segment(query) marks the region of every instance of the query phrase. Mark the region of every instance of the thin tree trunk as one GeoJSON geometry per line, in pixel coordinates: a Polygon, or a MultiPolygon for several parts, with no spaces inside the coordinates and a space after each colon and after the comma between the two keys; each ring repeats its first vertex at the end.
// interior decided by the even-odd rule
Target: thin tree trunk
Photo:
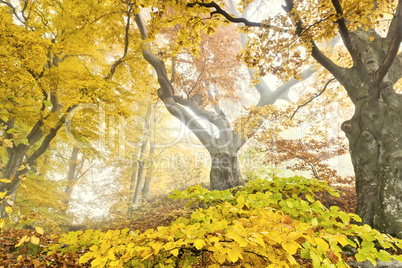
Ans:
{"type": "Polygon", "coordinates": [[[153,178],[153,170],[154,166],[153,162],[153,158],[155,151],[155,143],[152,139],[150,143],[149,157],[151,162],[149,164],[149,168],[148,166],[147,173],[145,179],[144,186],[142,192],[142,194],[143,198],[149,202],[150,200],[150,196],[151,186],[153,178]]]}
{"type": "Polygon", "coordinates": [[[129,196],[128,209],[128,214],[131,216],[133,212],[133,208],[132,204],[133,204],[135,188],[137,177],[137,164],[138,166],[137,159],[134,165],[133,163],[133,169],[130,182],[129,196]]]}
{"type": "Polygon", "coordinates": [[[75,183],[77,179],[77,169],[78,163],[77,163],[79,151],[79,147],[74,146],[71,155],[69,163],[69,166],[67,180],[67,184],[65,189],[66,199],[64,202],[66,207],[63,211],[64,215],[66,213],[69,207],[69,203],[71,199],[72,190],[75,183]]]}
{"type": "MultiPolygon", "coordinates": [[[[140,201],[142,191],[144,183],[144,158],[146,154],[146,150],[148,142],[149,130],[149,121],[151,112],[151,108],[149,108],[145,117],[144,128],[143,136],[142,138],[140,156],[139,154],[138,169],[137,174],[135,191],[133,196],[130,200],[129,209],[129,215],[131,215],[134,210],[138,209],[140,201]]],[[[133,173],[132,178],[132,182],[131,186],[133,186],[133,173]]]]}
{"type": "Polygon", "coordinates": [[[142,191],[144,183],[144,161],[143,159],[146,153],[147,141],[146,139],[142,144],[140,157],[140,161],[138,163],[138,169],[136,185],[135,191],[132,202],[131,206],[133,210],[137,210],[139,206],[142,191]]]}

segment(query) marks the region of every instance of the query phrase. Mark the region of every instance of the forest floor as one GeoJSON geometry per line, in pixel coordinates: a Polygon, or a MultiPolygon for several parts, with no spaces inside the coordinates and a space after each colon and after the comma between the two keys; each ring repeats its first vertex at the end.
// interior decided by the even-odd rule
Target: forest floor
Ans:
{"type": "MultiPolygon", "coordinates": [[[[58,238],[59,233],[46,233],[39,235],[33,228],[29,229],[14,229],[6,228],[1,232],[0,261],[0,268],[16,267],[20,268],[37,267],[41,268],[48,267],[90,267],[89,263],[85,265],[79,263],[79,257],[84,253],[66,254],[53,254],[48,256],[43,250],[46,246],[56,243],[58,238]],[[36,235],[40,240],[39,244],[25,243],[19,247],[15,247],[24,236],[36,235]]],[[[167,226],[178,217],[191,215],[192,210],[185,207],[186,200],[179,200],[175,201],[171,199],[161,198],[150,204],[144,208],[135,212],[132,220],[124,222],[115,223],[100,229],[104,230],[129,228],[131,230],[140,230],[142,233],[148,229],[155,229],[160,226],[167,226]]],[[[331,200],[326,200],[331,205],[336,205],[347,212],[352,212],[355,203],[354,196],[349,196],[345,199],[331,200]]],[[[296,258],[302,267],[312,267],[311,262],[307,261],[296,256],[296,258]]],[[[206,267],[204,262],[204,265],[194,265],[194,267],[206,267]]],[[[325,205],[325,198],[322,196],[322,201],[325,205]]],[[[221,267],[233,267],[229,265],[221,267]]],[[[354,261],[351,256],[350,261],[354,261]]]]}

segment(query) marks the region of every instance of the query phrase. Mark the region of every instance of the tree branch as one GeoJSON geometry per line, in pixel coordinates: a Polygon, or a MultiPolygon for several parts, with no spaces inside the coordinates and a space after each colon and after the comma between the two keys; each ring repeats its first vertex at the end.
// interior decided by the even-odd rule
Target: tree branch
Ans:
{"type": "Polygon", "coordinates": [[[380,91],[380,85],[388,71],[392,65],[396,57],[402,41],[402,0],[399,0],[397,8],[396,13],[391,23],[390,30],[387,35],[387,40],[391,39],[387,54],[383,62],[375,74],[375,78],[378,91],[380,91]]]}
{"type": "Polygon", "coordinates": [[[314,99],[319,97],[326,89],[329,84],[335,80],[337,79],[335,78],[330,79],[328,82],[327,82],[322,90],[317,94],[305,103],[301,105],[299,105],[292,115],[290,119],[293,120],[293,119],[295,115],[299,109],[305,106],[309,103],[313,101],[314,99]]]}
{"type": "Polygon", "coordinates": [[[0,1],[0,3],[6,4],[12,11],[16,18],[22,23],[24,23],[24,21],[19,17],[15,8],[9,1],[1,0],[0,1]]]}
{"type": "Polygon", "coordinates": [[[129,9],[127,12],[127,21],[125,29],[125,38],[124,51],[123,56],[116,60],[112,66],[111,66],[109,74],[105,77],[104,76],[104,80],[109,80],[113,76],[115,72],[117,67],[122,63],[124,58],[127,56],[129,44],[129,31],[130,27],[131,19],[132,6],[130,4],[129,9]]]}
{"type": "MultiPolygon", "coordinates": [[[[312,57],[332,74],[340,83],[344,85],[349,83],[346,72],[345,73],[346,69],[341,67],[337,65],[332,61],[320,50],[312,38],[308,41],[312,47],[311,53],[312,57]]],[[[296,28],[296,35],[300,36],[304,29],[302,26],[302,21],[294,21],[296,28]]],[[[286,4],[284,8],[286,12],[290,13],[293,9],[293,0],[285,0],[286,4]]],[[[349,87],[344,86],[348,89],[349,87]]]]}
{"type": "Polygon", "coordinates": [[[252,22],[244,18],[237,18],[233,17],[230,15],[217,4],[215,2],[205,3],[200,2],[197,2],[193,3],[188,3],[187,6],[189,7],[193,7],[197,5],[201,6],[202,7],[214,8],[215,10],[210,13],[211,17],[216,14],[219,14],[223,16],[229,21],[235,23],[242,23],[247,26],[252,27],[256,27],[271,28],[282,31],[283,32],[287,32],[287,30],[276,26],[264,24],[260,22],[252,22]]]}
{"type": "MultiPolygon", "coordinates": [[[[54,128],[50,129],[50,133],[47,135],[45,137],[38,149],[29,157],[28,158],[26,162],[28,165],[33,166],[35,165],[37,160],[49,147],[50,143],[54,138],[56,135],[58,131],[63,125],[65,121],[66,117],[67,114],[77,107],[77,105],[76,105],[69,107],[66,112],[66,114],[61,117],[54,128]]],[[[17,171],[17,176],[24,174],[24,173],[28,170],[24,169],[18,172],[17,171]]]]}
{"type": "Polygon", "coordinates": [[[203,66],[201,71],[198,77],[190,91],[187,94],[187,96],[189,99],[190,95],[199,82],[205,70],[206,62],[206,58],[203,52],[203,48],[202,47],[203,58],[204,58],[203,62],[203,66]]]}
{"type": "MultiPolygon", "coordinates": [[[[200,108],[195,107],[196,103],[191,100],[185,100],[178,96],[174,96],[173,87],[168,77],[164,62],[155,56],[150,49],[150,44],[145,42],[142,52],[144,58],[156,71],[160,88],[158,91],[159,98],[162,100],[170,114],[174,116],[187,126],[197,137],[205,147],[209,151],[212,145],[212,136],[201,125],[189,112],[178,103],[180,101],[185,106],[195,110],[201,114],[201,111],[205,112],[205,115],[211,117],[208,113],[200,108]]],[[[147,31],[140,15],[136,13],[135,20],[141,35],[141,39],[145,41],[147,37],[147,31]]]]}
{"type": "Polygon", "coordinates": [[[331,0],[333,5],[335,8],[337,17],[338,17],[337,21],[336,21],[339,27],[339,32],[343,40],[345,46],[349,52],[353,60],[354,64],[359,60],[361,63],[361,59],[360,61],[357,56],[357,52],[352,42],[349,32],[345,23],[345,20],[343,16],[343,11],[341,5],[338,0],[331,0]]]}

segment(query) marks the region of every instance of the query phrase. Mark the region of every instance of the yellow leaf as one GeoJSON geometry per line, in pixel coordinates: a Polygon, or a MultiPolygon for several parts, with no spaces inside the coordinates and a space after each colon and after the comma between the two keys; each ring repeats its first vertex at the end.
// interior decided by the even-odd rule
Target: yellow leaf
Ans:
{"type": "Polygon", "coordinates": [[[79,258],[79,263],[82,264],[88,262],[88,260],[92,259],[92,254],[87,254],[89,253],[85,254],[79,258]]]}
{"type": "Polygon", "coordinates": [[[10,183],[13,182],[9,179],[0,179],[0,182],[5,183],[10,183]]]}
{"type": "Polygon", "coordinates": [[[6,207],[5,209],[7,214],[11,214],[12,212],[12,208],[10,207],[6,207]]]}
{"type": "Polygon", "coordinates": [[[297,251],[299,247],[299,245],[295,243],[283,243],[282,246],[285,251],[291,255],[295,254],[297,251]]]}
{"type": "Polygon", "coordinates": [[[95,246],[91,246],[89,249],[89,250],[94,251],[94,252],[98,250],[98,246],[94,245],[95,246]]]}
{"type": "Polygon", "coordinates": [[[31,240],[31,243],[38,245],[40,241],[40,239],[38,237],[34,236],[32,236],[30,240],[31,240]]]}
{"type": "Polygon", "coordinates": [[[4,227],[5,223],[4,219],[0,219],[0,229],[2,229],[4,227]]]}
{"type": "Polygon", "coordinates": [[[328,250],[329,248],[329,246],[327,242],[321,238],[320,237],[316,237],[315,240],[315,241],[317,245],[325,250],[328,250]]]}
{"type": "Polygon", "coordinates": [[[242,258],[242,251],[239,247],[235,247],[237,248],[228,249],[227,253],[229,261],[233,262],[233,263],[237,262],[237,260],[242,258]]]}
{"type": "Polygon", "coordinates": [[[370,36],[369,40],[372,42],[374,40],[374,36],[370,36]]]}
{"type": "Polygon", "coordinates": [[[104,258],[97,258],[91,262],[91,266],[93,267],[100,266],[104,266],[101,264],[104,264],[105,260],[104,262],[104,258]]]}
{"type": "Polygon", "coordinates": [[[114,267],[119,266],[120,262],[119,260],[115,260],[111,262],[108,264],[112,267],[114,267]]]}
{"type": "Polygon", "coordinates": [[[171,252],[173,255],[177,257],[179,252],[179,250],[177,249],[173,249],[171,252]]]}
{"type": "Polygon", "coordinates": [[[313,228],[314,226],[315,228],[318,224],[318,221],[315,217],[312,221],[313,228]]]}
{"type": "Polygon", "coordinates": [[[152,246],[151,247],[154,249],[154,253],[157,254],[158,254],[160,250],[162,247],[162,243],[154,243],[150,245],[152,246]]]}
{"type": "Polygon", "coordinates": [[[22,237],[18,243],[19,244],[15,245],[15,247],[19,247],[20,246],[24,243],[29,241],[30,239],[27,235],[23,237],[22,237]]]}
{"type": "Polygon", "coordinates": [[[13,143],[12,140],[8,139],[4,139],[3,141],[3,145],[6,147],[12,148],[13,147],[13,143]]]}
{"type": "Polygon", "coordinates": [[[245,202],[245,201],[244,197],[240,196],[236,199],[236,200],[239,205],[243,205],[245,202]]]}
{"type": "Polygon", "coordinates": [[[110,250],[108,252],[108,257],[109,259],[114,261],[116,258],[114,252],[114,248],[110,248],[110,250]]]}
{"type": "Polygon", "coordinates": [[[40,234],[41,235],[45,234],[44,233],[44,231],[42,227],[35,227],[36,232],[40,234]]]}
{"type": "Polygon", "coordinates": [[[206,244],[204,240],[198,239],[194,242],[194,246],[195,246],[197,250],[199,250],[206,244]]]}

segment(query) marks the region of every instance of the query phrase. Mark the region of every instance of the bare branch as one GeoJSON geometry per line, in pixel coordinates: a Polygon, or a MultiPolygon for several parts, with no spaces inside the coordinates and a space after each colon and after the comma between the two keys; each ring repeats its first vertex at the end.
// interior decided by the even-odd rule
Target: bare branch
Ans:
{"type": "MultiPolygon", "coordinates": [[[[201,71],[198,77],[190,91],[187,93],[187,97],[189,98],[192,92],[199,82],[205,70],[206,62],[206,58],[203,52],[203,59],[204,58],[203,62],[203,66],[201,71]]],[[[203,51],[203,49],[201,50],[203,51]]]]}
{"type": "MultiPolygon", "coordinates": [[[[58,121],[55,127],[51,129],[50,130],[49,134],[47,134],[38,149],[27,159],[26,163],[31,166],[35,165],[37,160],[49,147],[50,143],[54,138],[56,135],[58,131],[63,125],[65,121],[66,117],[67,114],[77,107],[77,105],[75,105],[68,108],[65,115],[62,116],[58,121]]],[[[28,170],[24,169],[17,173],[17,177],[18,176],[23,174],[28,170]]]]}
{"type": "Polygon", "coordinates": [[[187,6],[189,7],[193,7],[197,5],[204,7],[214,8],[215,10],[210,13],[211,17],[216,14],[219,14],[223,16],[229,21],[235,23],[242,23],[250,27],[256,27],[271,28],[282,31],[283,32],[287,32],[287,30],[276,26],[264,24],[260,22],[252,22],[244,18],[236,18],[230,15],[217,4],[214,2],[206,3],[197,2],[193,3],[188,3],[187,6]]]}
{"type": "Polygon", "coordinates": [[[111,66],[109,74],[103,79],[108,80],[113,76],[115,72],[117,67],[122,63],[124,58],[127,56],[129,44],[129,31],[130,27],[131,19],[132,6],[130,6],[128,11],[127,12],[127,21],[125,29],[125,38],[124,51],[123,56],[116,60],[112,66],[111,66]]]}
{"type": "Polygon", "coordinates": [[[322,90],[317,94],[305,103],[301,105],[299,105],[292,115],[290,119],[292,120],[299,109],[305,106],[309,103],[313,101],[314,99],[319,97],[323,92],[324,94],[324,92],[329,84],[335,80],[337,79],[335,78],[330,79],[328,82],[327,82],[322,90]]]}
{"type": "Polygon", "coordinates": [[[314,66],[314,65],[308,68],[302,72],[302,76],[303,80],[300,81],[293,78],[268,95],[262,95],[257,105],[257,106],[262,107],[262,106],[274,104],[282,95],[286,93],[294,86],[302,81],[306,80],[308,78],[315,73],[314,66]]]}
{"type": "Polygon", "coordinates": [[[6,4],[12,11],[15,17],[22,23],[24,23],[24,22],[18,15],[16,9],[11,3],[10,1],[0,0],[0,3],[6,4]]]}
{"type": "Polygon", "coordinates": [[[172,70],[170,82],[172,84],[174,83],[176,74],[176,57],[173,57],[172,60],[172,70]]]}
{"type": "Polygon", "coordinates": [[[204,110],[198,106],[198,104],[194,102],[195,101],[189,99],[185,99],[179,96],[175,96],[173,97],[175,101],[176,102],[182,105],[190,108],[197,116],[202,117],[206,119],[220,129],[224,129],[230,127],[228,122],[226,120],[222,120],[222,117],[212,112],[204,110]]]}

